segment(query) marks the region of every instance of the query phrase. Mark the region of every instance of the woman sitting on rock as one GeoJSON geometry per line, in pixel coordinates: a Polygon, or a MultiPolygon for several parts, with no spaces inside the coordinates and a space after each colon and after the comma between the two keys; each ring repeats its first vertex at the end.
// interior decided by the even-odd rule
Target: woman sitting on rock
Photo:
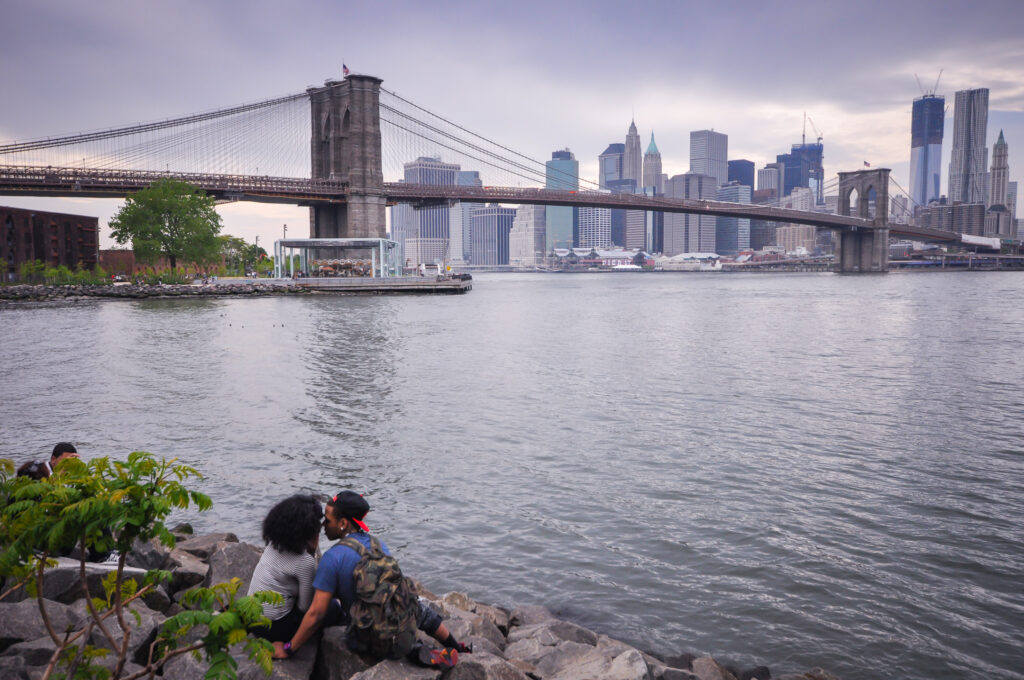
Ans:
{"type": "Polygon", "coordinates": [[[314,576],[317,568],[316,553],[323,513],[320,503],[312,495],[294,495],[279,502],[270,510],[262,524],[262,536],[267,545],[253,573],[248,594],[269,590],[281,594],[285,600],[283,605],[263,604],[263,612],[271,621],[270,628],[254,628],[253,633],[270,641],[288,641],[294,636],[312,600],[314,576]]]}

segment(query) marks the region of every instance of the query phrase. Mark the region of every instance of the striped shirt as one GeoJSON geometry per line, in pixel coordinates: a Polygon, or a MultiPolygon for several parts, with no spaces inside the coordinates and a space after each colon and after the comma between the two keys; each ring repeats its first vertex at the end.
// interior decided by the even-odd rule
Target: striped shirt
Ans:
{"type": "Polygon", "coordinates": [[[263,614],[272,620],[277,620],[288,614],[296,604],[301,611],[309,610],[313,594],[313,579],[317,568],[316,557],[305,552],[299,554],[279,551],[271,545],[267,545],[254,571],[248,590],[249,595],[262,591],[270,590],[281,594],[285,600],[284,605],[263,604],[263,614]]]}

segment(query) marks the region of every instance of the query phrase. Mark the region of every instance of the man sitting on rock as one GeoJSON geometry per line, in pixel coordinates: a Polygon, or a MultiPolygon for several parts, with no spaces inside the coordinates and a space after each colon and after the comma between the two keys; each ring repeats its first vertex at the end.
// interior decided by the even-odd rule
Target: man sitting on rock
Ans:
{"type": "Polygon", "coordinates": [[[360,494],[344,490],[326,503],[323,523],[325,536],[340,541],[323,555],[313,581],[314,593],[312,601],[298,630],[289,642],[275,642],[275,658],[289,658],[322,626],[351,624],[347,641],[353,651],[397,659],[406,654],[412,660],[425,666],[450,667],[457,663],[459,653],[472,652],[471,647],[457,642],[443,623],[440,615],[417,598],[410,582],[402,576],[386,545],[369,535],[367,527],[362,520],[369,510],[369,504],[360,494]],[[376,584],[397,586],[392,608],[406,608],[415,618],[410,623],[445,645],[440,651],[415,644],[415,629],[402,630],[401,639],[386,652],[367,648],[366,640],[356,633],[366,633],[368,618],[380,615],[370,607],[369,613],[357,593],[360,585],[372,589],[376,584]],[[353,622],[352,613],[359,619],[353,622]]]}

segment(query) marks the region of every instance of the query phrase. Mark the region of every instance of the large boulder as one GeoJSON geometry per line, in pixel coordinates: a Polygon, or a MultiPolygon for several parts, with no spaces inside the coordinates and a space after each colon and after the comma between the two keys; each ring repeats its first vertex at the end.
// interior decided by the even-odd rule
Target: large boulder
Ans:
{"type": "Polygon", "coordinates": [[[648,667],[641,653],[634,648],[614,656],[606,649],[594,648],[580,656],[573,655],[559,659],[557,654],[543,660],[537,665],[545,680],[649,680],[650,674],[648,667]]]}
{"type": "Polygon", "coordinates": [[[210,554],[209,561],[209,570],[203,585],[208,586],[229,581],[233,578],[239,578],[242,582],[238,591],[238,595],[245,595],[247,591],[254,570],[262,554],[262,549],[250,544],[234,542],[222,542],[215,546],[210,554]]]}
{"type": "Polygon", "coordinates": [[[0,658],[9,657],[19,657],[23,659],[25,666],[32,667],[47,666],[56,648],[51,638],[47,636],[31,640],[25,641],[12,645],[0,655],[0,658]]]}
{"type": "Polygon", "coordinates": [[[702,680],[736,680],[736,677],[713,658],[709,656],[696,658],[692,663],[692,673],[702,680]]]}
{"type": "Polygon", "coordinates": [[[208,559],[217,547],[219,543],[227,542],[232,543],[238,543],[238,538],[234,533],[227,532],[223,533],[215,533],[191,537],[181,541],[176,544],[175,548],[190,553],[204,560],[208,559]]]}
{"type": "MultiPolygon", "coordinates": [[[[129,637],[128,647],[129,651],[128,659],[143,663],[148,653],[149,646],[155,638],[157,632],[164,619],[162,614],[152,610],[140,601],[135,601],[126,606],[123,613],[124,624],[128,627],[129,637]]],[[[119,648],[124,638],[124,632],[115,615],[104,620],[104,626],[114,640],[114,647],[104,633],[98,627],[94,629],[90,637],[90,644],[99,647],[115,650],[119,648]]],[[[84,610],[84,602],[76,605],[84,610]]]]}
{"type": "Polygon", "coordinates": [[[166,568],[174,573],[169,588],[172,593],[204,583],[210,570],[209,565],[190,553],[176,548],[169,553],[166,568]]]}
{"type": "Polygon", "coordinates": [[[417,666],[406,660],[386,660],[378,663],[366,670],[351,676],[350,680],[438,680],[441,676],[441,671],[436,669],[417,666]]]}
{"type": "Polygon", "coordinates": [[[28,670],[24,658],[17,656],[11,656],[7,657],[0,657],[0,678],[7,680],[29,680],[28,670]]]}
{"type": "Polygon", "coordinates": [[[486,653],[475,652],[471,654],[461,654],[456,666],[444,676],[446,680],[530,680],[528,675],[511,663],[494,655],[486,653]]]}
{"type": "MultiPolygon", "coordinates": [[[[49,636],[39,611],[39,599],[28,599],[14,603],[0,602],[0,652],[17,643],[49,636]]],[[[43,600],[47,615],[54,631],[62,636],[67,632],[79,629],[82,615],[72,606],[57,602],[43,600]]]]}
{"type": "Polygon", "coordinates": [[[524,626],[544,622],[555,618],[553,614],[545,607],[536,605],[519,606],[512,611],[510,618],[510,626],[524,626]]]}
{"type": "Polygon", "coordinates": [[[171,549],[164,545],[156,538],[149,541],[136,540],[131,550],[126,556],[126,565],[147,570],[163,569],[168,559],[171,549]]]}
{"type": "Polygon", "coordinates": [[[599,636],[592,631],[570,622],[556,619],[551,619],[540,623],[518,627],[511,630],[507,639],[510,644],[527,639],[535,639],[543,645],[553,646],[562,641],[571,641],[593,646],[598,644],[599,636]]]}
{"type": "MultiPolygon", "coordinates": [[[[359,656],[350,650],[346,643],[346,634],[347,628],[343,626],[325,627],[320,643],[313,674],[311,680],[346,680],[352,676],[369,668],[368,664],[359,656]]],[[[311,643],[306,643],[310,646],[316,646],[311,643]]],[[[299,650],[304,651],[305,646],[299,650]]]]}

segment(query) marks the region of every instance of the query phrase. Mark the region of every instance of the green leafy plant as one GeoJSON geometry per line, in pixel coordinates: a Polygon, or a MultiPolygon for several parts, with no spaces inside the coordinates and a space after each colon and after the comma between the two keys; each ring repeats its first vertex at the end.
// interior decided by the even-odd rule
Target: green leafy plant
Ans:
{"type": "Polygon", "coordinates": [[[206,678],[228,680],[236,677],[236,665],[228,649],[243,642],[250,657],[269,673],[273,648],[268,641],[248,637],[249,628],[270,623],[261,613],[263,603],[281,604],[281,595],[268,592],[237,598],[239,580],[187,592],[182,603],[191,608],[166,620],[149,649],[144,670],[125,674],[132,631],[128,617],[140,618],[130,605],[171,577],[170,571],[150,570],[140,582],[124,574],[126,557],[135,542],[155,539],[172,548],[176,539],[163,522],[173,510],[196,506],[201,512],[212,506],[209,497],[185,487],[183,482],[201,475],[193,468],[143,452],[133,452],[125,462],[99,458],[86,462],[76,459],[64,460],[50,477],[39,480],[15,476],[13,462],[0,459],[0,576],[13,585],[0,595],[0,601],[21,587],[37,600],[42,621],[56,648],[42,678],[110,678],[132,680],[154,674],[174,657],[187,653],[204,654],[210,665],[206,678]],[[42,597],[46,568],[55,563],[52,557],[77,546],[79,553],[79,579],[88,614],[85,623],[76,631],[55,631],[42,597]],[[114,549],[120,553],[116,567],[103,582],[104,597],[89,597],[86,562],[89,551],[104,553],[114,549]],[[107,646],[88,644],[97,629],[107,646]],[[98,662],[113,654],[113,670],[98,662]],[[190,642],[181,641],[188,634],[190,642]]]}

